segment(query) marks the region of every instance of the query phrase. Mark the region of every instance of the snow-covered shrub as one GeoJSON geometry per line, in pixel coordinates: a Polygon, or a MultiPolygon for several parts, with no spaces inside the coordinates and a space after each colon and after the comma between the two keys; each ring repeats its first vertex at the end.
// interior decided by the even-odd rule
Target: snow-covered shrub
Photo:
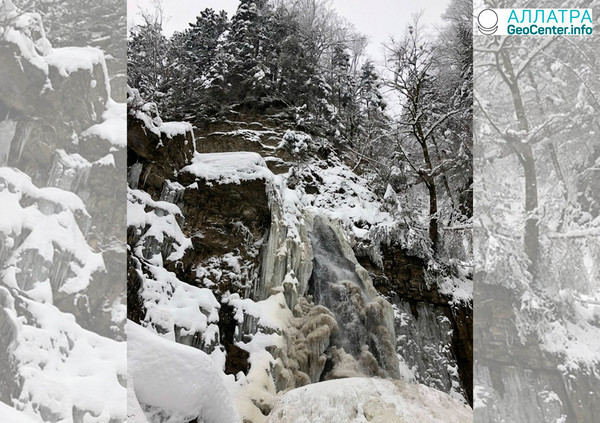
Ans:
{"type": "Polygon", "coordinates": [[[282,140],[279,145],[278,148],[285,148],[297,155],[302,156],[308,152],[312,143],[312,138],[310,135],[303,132],[299,132],[288,130],[284,134],[282,140]]]}

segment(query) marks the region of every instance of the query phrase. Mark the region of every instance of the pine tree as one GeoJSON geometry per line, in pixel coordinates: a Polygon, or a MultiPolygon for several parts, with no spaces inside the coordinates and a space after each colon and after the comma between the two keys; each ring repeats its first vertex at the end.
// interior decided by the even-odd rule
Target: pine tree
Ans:
{"type": "Polygon", "coordinates": [[[214,83],[219,86],[215,71],[223,35],[228,27],[228,21],[226,13],[222,11],[218,13],[211,9],[204,9],[196,19],[196,23],[190,24],[190,28],[171,37],[167,54],[167,79],[165,83],[168,94],[163,105],[163,116],[178,120],[195,120],[199,121],[205,119],[209,113],[218,110],[219,96],[215,95],[214,83]]]}
{"type": "Polygon", "coordinates": [[[373,140],[382,135],[382,132],[387,125],[387,118],[384,113],[386,106],[381,90],[383,84],[372,61],[368,60],[361,67],[360,73],[357,83],[357,101],[358,105],[355,120],[356,131],[363,144],[369,146],[373,140]]]}
{"type": "Polygon", "coordinates": [[[265,94],[265,78],[268,79],[266,63],[264,59],[265,54],[266,24],[266,17],[269,12],[267,0],[241,0],[240,4],[232,19],[230,31],[224,46],[224,50],[227,55],[228,63],[225,79],[230,97],[234,100],[242,101],[256,100],[265,94]]]}
{"type": "Polygon", "coordinates": [[[191,68],[196,76],[201,77],[207,74],[216,55],[220,40],[223,34],[228,28],[228,20],[225,10],[218,13],[211,9],[204,9],[197,18],[195,23],[191,24],[189,29],[184,33],[182,43],[183,50],[188,52],[191,68]]]}

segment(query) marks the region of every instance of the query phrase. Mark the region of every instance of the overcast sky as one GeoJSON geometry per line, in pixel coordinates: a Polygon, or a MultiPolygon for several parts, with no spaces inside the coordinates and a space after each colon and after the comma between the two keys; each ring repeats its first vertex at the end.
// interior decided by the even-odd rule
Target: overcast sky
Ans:
{"type": "MultiPolygon", "coordinates": [[[[358,31],[368,36],[370,43],[368,51],[374,60],[379,60],[381,43],[388,41],[391,35],[401,35],[407,23],[411,20],[412,14],[423,11],[423,22],[429,25],[436,26],[441,23],[441,15],[445,10],[450,0],[332,0],[332,4],[339,14],[344,17],[355,26],[358,31]]],[[[167,21],[165,25],[165,33],[168,37],[174,32],[187,28],[189,22],[195,22],[195,17],[203,10],[208,7],[217,10],[226,10],[230,17],[236,10],[239,0],[163,0],[164,11],[167,21]]],[[[139,7],[147,4],[149,0],[128,0],[128,16],[131,17],[138,13],[139,7]]]]}

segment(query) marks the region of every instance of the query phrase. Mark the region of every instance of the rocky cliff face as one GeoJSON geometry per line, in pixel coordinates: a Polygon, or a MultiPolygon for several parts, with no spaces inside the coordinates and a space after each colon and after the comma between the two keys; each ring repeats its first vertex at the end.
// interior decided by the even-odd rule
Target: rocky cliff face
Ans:
{"type": "Polygon", "coordinates": [[[40,15],[2,8],[0,31],[0,117],[0,188],[2,215],[0,230],[0,285],[1,375],[0,400],[37,421],[77,422],[89,419],[105,422],[125,421],[125,377],[126,360],[124,336],[126,286],[119,282],[125,270],[125,232],[121,223],[125,217],[125,185],[121,182],[126,172],[124,104],[117,104],[111,98],[103,51],[92,48],[53,48],[45,37],[40,15]],[[99,388],[104,392],[103,398],[94,397],[99,388]]]}
{"type": "MultiPolygon", "coordinates": [[[[543,346],[537,337],[530,336],[523,340],[517,325],[521,318],[515,309],[505,305],[517,303],[517,296],[514,291],[501,286],[480,283],[475,293],[477,297],[488,299],[484,307],[478,309],[475,318],[476,351],[475,366],[477,392],[474,412],[477,419],[489,422],[553,421],[580,422],[596,421],[600,415],[600,407],[597,400],[599,385],[597,367],[571,361],[565,354],[555,354],[543,346]]],[[[573,350],[586,351],[580,345],[572,344],[573,350]]]]}
{"type": "Polygon", "coordinates": [[[473,402],[473,312],[472,303],[468,301],[457,301],[437,286],[436,280],[445,279],[443,272],[429,272],[426,264],[421,258],[408,255],[401,246],[392,244],[382,247],[382,268],[374,265],[368,256],[363,256],[360,261],[371,273],[376,288],[389,298],[395,309],[395,322],[397,338],[397,348],[410,377],[419,382],[445,392],[454,392],[473,402]]]}
{"type": "MultiPolygon", "coordinates": [[[[355,376],[409,379],[449,393],[461,402],[471,402],[471,304],[468,298],[462,302],[436,284],[446,276],[430,271],[425,260],[408,256],[400,245],[381,245],[382,263],[376,264],[359,254],[358,244],[369,238],[369,228],[392,226],[392,221],[364,180],[346,166],[326,140],[312,139],[310,135],[290,129],[289,121],[281,114],[255,116],[232,114],[194,132],[188,124],[163,123],[150,106],[130,89],[128,124],[128,186],[129,318],[161,336],[205,351],[224,371],[243,422],[266,422],[281,392],[314,383],[355,376]]],[[[156,404],[140,404],[146,415],[156,416],[156,404]]]]}

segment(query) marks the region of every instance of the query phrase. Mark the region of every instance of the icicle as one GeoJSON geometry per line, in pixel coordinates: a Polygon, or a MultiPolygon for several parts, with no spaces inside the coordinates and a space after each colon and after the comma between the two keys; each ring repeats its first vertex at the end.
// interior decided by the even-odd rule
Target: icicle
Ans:
{"type": "Polygon", "coordinates": [[[165,201],[170,203],[175,204],[180,200],[184,192],[184,187],[180,184],[176,182],[172,182],[168,180],[166,180],[163,185],[160,197],[160,201],[165,201]]]}
{"type": "Polygon", "coordinates": [[[0,165],[5,165],[8,163],[11,147],[12,142],[14,138],[16,130],[17,122],[8,118],[8,116],[4,121],[0,122],[0,165]]]}
{"type": "MultiPolygon", "coordinates": [[[[313,270],[313,254],[310,240],[303,222],[298,225],[299,237],[294,238],[290,236],[288,229],[284,223],[283,212],[279,203],[275,200],[270,204],[272,217],[266,246],[263,251],[261,276],[258,284],[254,286],[253,298],[260,300],[266,299],[274,288],[282,285],[287,274],[293,273],[298,282],[296,289],[299,296],[304,295],[311,274],[313,270]]],[[[294,309],[295,304],[291,303],[289,308],[294,309]]]]}
{"type": "Polygon", "coordinates": [[[127,180],[128,184],[131,189],[137,189],[138,187],[139,179],[143,169],[143,164],[139,162],[136,162],[136,163],[129,167],[128,171],[127,180]]]}
{"type": "Polygon", "coordinates": [[[22,133],[19,140],[19,150],[18,157],[17,161],[20,161],[23,151],[30,136],[32,128],[31,124],[26,123],[23,128],[22,133]]]}

